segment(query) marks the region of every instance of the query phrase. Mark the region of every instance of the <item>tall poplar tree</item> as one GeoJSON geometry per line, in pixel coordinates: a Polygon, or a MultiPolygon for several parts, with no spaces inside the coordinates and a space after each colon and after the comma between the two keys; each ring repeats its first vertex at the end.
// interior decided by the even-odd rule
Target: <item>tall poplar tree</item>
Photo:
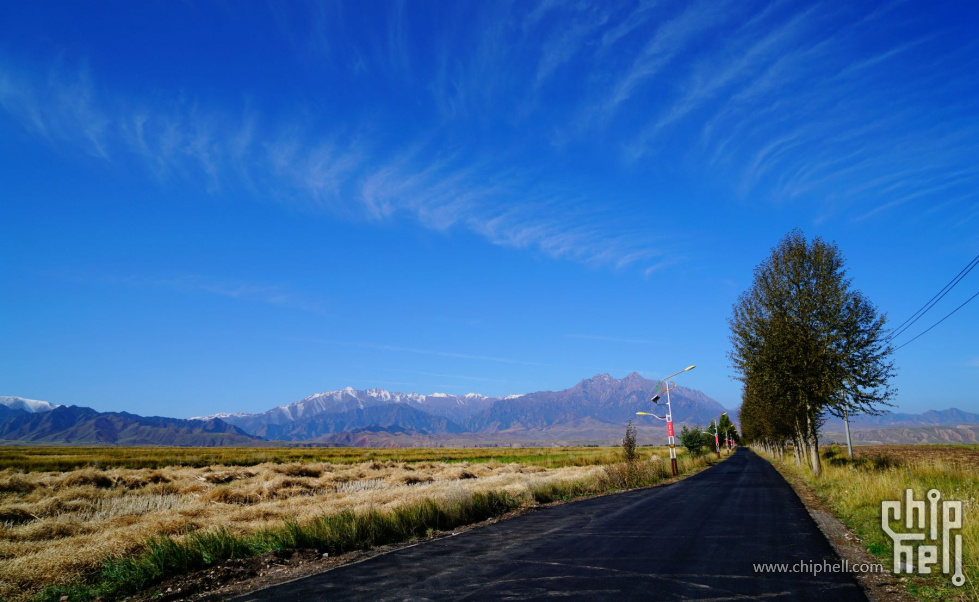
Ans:
{"type": "Polygon", "coordinates": [[[877,412],[895,392],[887,383],[895,371],[889,358],[893,350],[886,337],[885,318],[861,292],[852,288],[838,247],[817,237],[809,242],[800,230],[792,230],[772,250],[771,255],[756,267],[751,288],[739,297],[730,320],[732,349],[729,355],[738,378],[745,385],[741,419],[745,437],[753,435],[778,451],[792,440],[797,462],[806,457],[815,475],[822,471],[818,449],[819,429],[828,413],[877,412]]]}

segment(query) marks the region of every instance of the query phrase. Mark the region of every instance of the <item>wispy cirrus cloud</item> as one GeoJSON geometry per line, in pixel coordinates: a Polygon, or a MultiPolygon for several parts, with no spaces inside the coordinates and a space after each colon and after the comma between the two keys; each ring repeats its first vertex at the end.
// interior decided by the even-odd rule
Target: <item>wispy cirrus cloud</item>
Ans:
{"type": "Polygon", "coordinates": [[[655,238],[636,228],[600,219],[604,199],[597,200],[536,181],[529,185],[530,171],[517,172],[498,161],[484,159],[467,147],[450,153],[428,135],[394,147],[369,140],[372,124],[353,125],[321,136],[286,121],[275,123],[246,108],[231,112],[180,99],[154,105],[115,94],[112,101],[101,97],[86,69],[76,74],[65,68],[54,72],[41,87],[27,73],[11,69],[8,61],[0,64],[0,106],[33,132],[61,145],[68,143],[102,159],[125,164],[140,163],[160,180],[176,178],[191,183],[201,183],[208,192],[242,188],[260,196],[353,219],[382,221],[410,219],[432,230],[464,229],[496,245],[538,251],[547,256],[618,269],[632,267],[660,254],[655,238]],[[64,100],[72,95],[83,100],[78,106],[64,100]]]}
{"type": "MultiPolygon", "coordinates": [[[[620,106],[634,95],[641,86],[655,77],[669,64],[681,56],[685,49],[712,28],[720,25],[729,6],[722,2],[706,2],[689,5],[678,15],[664,22],[655,29],[624,70],[615,74],[608,94],[595,107],[603,112],[606,120],[619,110],[620,106]]],[[[629,30],[639,27],[644,21],[645,7],[641,7],[625,22],[636,21],[629,30]]],[[[617,29],[614,34],[605,41],[610,45],[621,39],[626,32],[617,29]]]]}
{"type": "MultiPolygon", "coordinates": [[[[133,93],[98,79],[98,67],[58,60],[44,66],[0,56],[0,109],[37,136],[125,168],[138,164],[160,180],[177,179],[214,193],[241,188],[253,196],[369,222],[408,220],[437,231],[462,230],[495,244],[596,266],[652,274],[682,259],[635,222],[637,201],[561,183],[547,171],[571,156],[621,156],[624,169],[611,178],[648,173],[668,179],[679,167],[693,179],[707,179],[736,196],[815,205],[814,219],[874,220],[911,207],[944,215],[975,215],[979,174],[969,171],[979,146],[976,43],[953,45],[940,33],[920,34],[904,19],[889,19],[903,7],[900,2],[874,8],[781,2],[624,3],[612,5],[494,3],[448,11],[423,35],[421,15],[402,2],[376,18],[377,31],[355,37],[349,8],[338,5],[273,10],[273,18],[301,56],[356,89],[368,80],[384,80],[381,96],[427,98],[432,110],[400,115],[398,103],[338,116],[300,101],[281,114],[258,109],[260,102],[221,106],[167,91],[133,93]],[[874,36],[884,25],[901,35],[874,36]],[[392,115],[397,119],[398,135],[389,134],[392,115]]],[[[647,212],[682,201],[675,192],[652,195],[647,212]]]]}

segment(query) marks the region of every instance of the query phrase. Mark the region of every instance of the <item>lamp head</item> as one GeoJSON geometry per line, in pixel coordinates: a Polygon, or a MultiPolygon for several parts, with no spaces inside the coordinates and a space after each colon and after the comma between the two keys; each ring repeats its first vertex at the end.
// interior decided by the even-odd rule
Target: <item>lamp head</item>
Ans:
{"type": "Polygon", "coordinates": [[[696,367],[695,365],[691,365],[683,370],[684,372],[687,371],[694,369],[696,367]]]}
{"type": "Polygon", "coordinates": [[[660,400],[660,396],[661,395],[657,394],[650,400],[654,403],[658,403],[659,398],[660,400]]]}

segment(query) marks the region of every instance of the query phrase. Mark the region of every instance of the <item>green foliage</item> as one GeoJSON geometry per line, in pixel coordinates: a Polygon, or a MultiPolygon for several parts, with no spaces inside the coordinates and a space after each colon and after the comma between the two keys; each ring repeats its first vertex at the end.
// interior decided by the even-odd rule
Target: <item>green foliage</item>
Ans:
{"type": "Polygon", "coordinates": [[[702,431],[701,427],[698,425],[691,429],[686,426],[681,429],[680,438],[681,445],[687,449],[692,455],[697,456],[702,455],[704,446],[708,445],[708,440],[706,434],[702,431]]]}
{"type": "Polygon", "coordinates": [[[894,351],[886,339],[885,320],[868,299],[850,285],[839,248],[818,238],[808,242],[800,230],[794,230],[783,238],[765,261],[756,268],[752,287],[739,297],[730,320],[732,349],[728,357],[744,386],[740,420],[745,438],[781,454],[789,442],[806,456],[814,473],[819,474],[818,431],[827,412],[875,412],[895,393],[887,384],[894,371],[888,356],[894,351]]]}

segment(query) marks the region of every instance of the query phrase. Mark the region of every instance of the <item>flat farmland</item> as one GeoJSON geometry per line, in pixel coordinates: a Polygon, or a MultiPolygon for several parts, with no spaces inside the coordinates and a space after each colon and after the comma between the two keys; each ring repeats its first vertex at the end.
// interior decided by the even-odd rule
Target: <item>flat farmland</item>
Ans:
{"type": "Polygon", "coordinates": [[[300,463],[323,462],[334,464],[353,464],[372,461],[417,462],[429,461],[452,462],[511,462],[551,467],[596,465],[616,460],[616,448],[600,447],[507,448],[420,448],[256,447],[227,448],[222,447],[186,448],[158,447],[0,447],[0,470],[34,471],[66,471],[84,467],[105,468],[156,468],[180,466],[205,467],[214,465],[249,466],[267,463],[300,463]]]}
{"type": "Polygon", "coordinates": [[[863,457],[871,460],[875,458],[889,458],[898,463],[910,466],[925,466],[952,467],[959,470],[979,472],[979,445],[876,445],[854,447],[856,457],[863,457]]]}

